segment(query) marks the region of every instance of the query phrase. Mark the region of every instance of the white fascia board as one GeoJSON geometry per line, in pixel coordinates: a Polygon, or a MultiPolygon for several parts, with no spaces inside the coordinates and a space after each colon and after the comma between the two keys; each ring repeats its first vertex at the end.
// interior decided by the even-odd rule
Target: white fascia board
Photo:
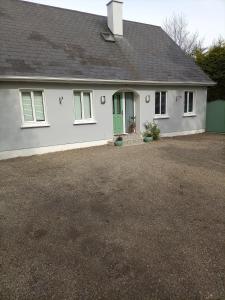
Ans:
{"type": "Polygon", "coordinates": [[[4,81],[4,82],[8,81],[31,82],[37,82],[68,83],[81,83],[86,84],[84,83],[101,84],[108,84],[112,85],[116,84],[137,85],[160,85],[181,86],[211,86],[216,85],[216,83],[212,81],[207,82],[196,82],[188,81],[190,82],[174,81],[142,81],[126,80],[122,80],[92,79],[79,78],[61,77],[46,77],[38,76],[40,77],[34,76],[0,76],[0,81],[4,81]]]}

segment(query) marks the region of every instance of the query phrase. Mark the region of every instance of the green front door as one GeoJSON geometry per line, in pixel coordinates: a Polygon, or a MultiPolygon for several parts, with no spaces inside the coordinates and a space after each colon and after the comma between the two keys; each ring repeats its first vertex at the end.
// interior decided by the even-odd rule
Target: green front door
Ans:
{"type": "Polygon", "coordinates": [[[123,117],[122,100],[122,94],[115,94],[113,97],[113,122],[114,134],[122,134],[123,132],[123,117]]]}

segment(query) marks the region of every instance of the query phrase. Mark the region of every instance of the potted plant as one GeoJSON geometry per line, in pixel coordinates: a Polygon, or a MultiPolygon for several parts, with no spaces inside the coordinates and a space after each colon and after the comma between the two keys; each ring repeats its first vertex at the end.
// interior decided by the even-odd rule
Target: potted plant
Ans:
{"type": "Polygon", "coordinates": [[[145,123],[145,127],[146,131],[143,134],[143,138],[144,142],[149,142],[153,140],[158,140],[159,138],[160,130],[158,126],[155,122],[147,122],[145,123]]]}
{"type": "Polygon", "coordinates": [[[115,141],[114,144],[116,146],[122,146],[123,144],[123,137],[122,136],[118,136],[115,141]]]}
{"type": "Polygon", "coordinates": [[[135,133],[136,131],[136,125],[135,118],[136,120],[135,115],[134,117],[130,117],[129,126],[129,133],[135,133]]]}
{"type": "Polygon", "coordinates": [[[151,132],[145,132],[144,135],[144,139],[143,137],[144,142],[148,143],[152,141],[153,141],[153,137],[151,132]]]}
{"type": "Polygon", "coordinates": [[[151,130],[153,138],[153,140],[158,140],[160,136],[160,130],[158,126],[155,122],[152,122],[151,125],[151,130]]]}
{"type": "Polygon", "coordinates": [[[131,122],[131,124],[129,126],[129,133],[135,133],[136,131],[136,123],[135,122],[131,122]]]}

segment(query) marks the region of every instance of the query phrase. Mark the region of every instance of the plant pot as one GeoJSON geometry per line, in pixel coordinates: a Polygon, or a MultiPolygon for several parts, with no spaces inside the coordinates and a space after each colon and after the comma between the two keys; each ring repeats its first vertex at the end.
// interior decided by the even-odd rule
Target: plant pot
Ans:
{"type": "Polygon", "coordinates": [[[130,128],[129,131],[129,133],[136,133],[136,132],[135,128],[130,128]]]}
{"type": "Polygon", "coordinates": [[[129,133],[136,133],[136,128],[137,127],[130,125],[129,129],[129,133]]]}
{"type": "Polygon", "coordinates": [[[153,137],[151,137],[145,136],[147,137],[143,137],[145,138],[143,139],[145,143],[149,143],[149,142],[153,141],[153,137]]]}
{"type": "Polygon", "coordinates": [[[115,141],[114,144],[116,146],[122,146],[123,145],[123,141],[115,141]]]}

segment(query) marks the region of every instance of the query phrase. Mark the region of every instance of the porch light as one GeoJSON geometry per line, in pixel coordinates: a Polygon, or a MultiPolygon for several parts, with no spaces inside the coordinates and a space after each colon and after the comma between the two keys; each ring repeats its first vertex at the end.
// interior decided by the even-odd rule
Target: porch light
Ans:
{"type": "Polygon", "coordinates": [[[59,97],[59,104],[62,104],[63,100],[63,97],[59,97]]]}
{"type": "Polygon", "coordinates": [[[148,103],[150,102],[151,98],[150,94],[149,96],[148,94],[145,98],[145,102],[148,103]]]}
{"type": "Polygon", "coordinates": [[[100,100],[101,98],[101,104],[105,104],[106,102],[106,97],[105,96],[101,96],[100,100]]]}

